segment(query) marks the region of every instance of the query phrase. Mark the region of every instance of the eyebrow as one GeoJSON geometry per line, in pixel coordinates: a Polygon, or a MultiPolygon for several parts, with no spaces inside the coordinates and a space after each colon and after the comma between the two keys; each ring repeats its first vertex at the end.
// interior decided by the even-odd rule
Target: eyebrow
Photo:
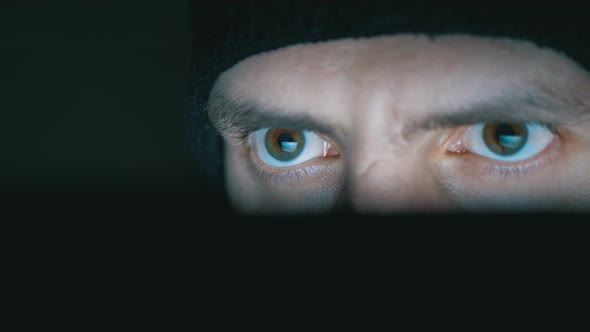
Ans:
{"type": "MultiPolygon", "coordinates": [[[[454,109],[439,109],[418,120],[409,120],[402,129],[402,135],[406,138],[419,131],[475,124],[485,122],[504,122],[508,123],[539,122],[559,126],[589,120],[590,116],[589,100],[572,94],[567,98],[538,89],[520,90],[516,89],[506,93],[502,93],[492,97],[454,109]]],[[[222,93],[218,93],[209,100],[207,107],[207,112],[212,123],[227,140],[239,142],[246,138],[249,133],[264,128],[292,128],[316,131],[334,138],[343,143],[344,133],[341,128],[336,128],[320,122],[303,112],[296,114],[286,114],[280,110],[264,107],[240,98],[229,98],[222,93]]]]}
{"type": "Polygon", "coordinates": [[[279,110],[266,107],[244,100],[236,98],[229,98],[223,94],[219,94],[210,99],[206,107],[209,118],[214,126],[223,136],[231,141],[237,142],[242,141],[252,132],[264,128],[282,128],[303,129],[318,132],[342,141],[343,135],[341,128],[337,128],[321,122],[303,112],[295,114],[286,114],[279,110]]]}
{"type": "Polygon", "coordinates": [[[572,124],[587,121],[590,114],[590,101],[571,93],[567,98],[539,89],[517,89],[501,94],[473,103],[455,109],[439,110],[434,114],[430,114],[423,118],[416,121],[411,121],[404,127],[402,132],[405,138],[415,131],[476,124],[476,123],[497,122],[513,123],[534,122],[547,123],[555,126],[572,124]]]}

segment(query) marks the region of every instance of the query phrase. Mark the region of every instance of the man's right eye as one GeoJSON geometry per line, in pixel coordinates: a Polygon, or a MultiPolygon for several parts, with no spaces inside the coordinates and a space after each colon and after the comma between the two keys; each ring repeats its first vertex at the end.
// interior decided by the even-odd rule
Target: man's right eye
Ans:
{"type": "Polygon", "coordinates": [[[533,123],[487,123],[473,126],[464,137],[467,147],[471,152],[494,160],[503,161],[516,161],[525,160],[533,157],[545,149],[553,140],[555,136],[547,126],[543,124],[533,123]]]}
{"type": "Polygon", "coordinates": [[[260,160],[267,165],[272,167],[281,168],[295,166],[319,158],[338,155],[337,150],[328,142],[312,131],[286,128],[266,128],[255,131],[252,135],[252,148],[260,160]]]}
{"type": "Polygon", "coordinates": [[[452,144],[447,150],[451,155],[465,155],[466,162],[461,168],[466,171],[469,166],[477,165],[474,169],[484,170],[504,176],[523,175],[528,172],[547,166],[550,160],[549,156],[555,156],[555,152],[559,152],[559,134],[549,125],[531,122],[517,123],[499,123],[482,123],[458,129],[458,135],[453,135],[452,144]],[[470,164],[467,160],[476,162],[470,164]]]}
{"type": "Polygon", "coordinates": [[[535,123],[481,123],[471,127],[463,134],[458,142],[460,146],[453,146],[451,152],[470,152],[496,161],[509,162],[513,162],[525,160],[532,158],[546,148],[555,138],[555,134],[551,131],[547,125],[535,123]],[[462,151],[456,150],[459,148],[464,150],[462,151]]]}

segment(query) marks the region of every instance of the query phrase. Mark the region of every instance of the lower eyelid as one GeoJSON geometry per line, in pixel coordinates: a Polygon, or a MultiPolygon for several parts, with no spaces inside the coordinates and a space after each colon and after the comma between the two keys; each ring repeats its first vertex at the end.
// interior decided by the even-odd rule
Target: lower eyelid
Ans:
{"type": "Polygon", "coordinates": [[[548,166],[551,160],[550,158],[537,158],[527,163],[515,165],[502,165],[490,164],[487,171],[488,174],[496,175],[504,179],[512,178],[517,177],[530,175],[544,167],[548,166]]]}
{"type": "Polygon", "coordinates": [[[318,175],[325,173],[330,167],[329,162],[338,158],[340,156],[327,157],[323,157],[321,162],[315,159],[295,166],[282,168],[275,168],[268,166],[264,166],[264,164],[257,155],[254,149],[250,149],[250,155],[247,162],[248,168],[263,182],[271,186],[282,185],[294,185],[310,181],[318,175]]]}
{"type": "Polygon", "coordinates": [[[556,135],[552,142],[540,152],[533,157],[526,160],[514,161],[511,162],[494,160],[475,154],[469,152],[459,153],[447,151],[445,157],[452,158],[459,158],[461,172],[465,175],[471,177],[476,177],[484,175],[491,175],[496,176],[502,179],[511,179],[518,177],[530,175],[548,166],[558,158],[562,148],[562,143],[559,135],[556,135]]]}

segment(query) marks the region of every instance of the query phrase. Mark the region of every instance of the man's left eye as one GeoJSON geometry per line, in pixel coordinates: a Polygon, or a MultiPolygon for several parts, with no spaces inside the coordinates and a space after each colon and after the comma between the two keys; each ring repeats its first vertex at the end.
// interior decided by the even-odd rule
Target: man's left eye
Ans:
{"type": "Polygon", "coordinates": [[[264,128],[253,133],[253,147],[259,158],[265,163],[273,167],[287,167],[297,165],[316,158],[328,156],[332,152],[331,144],[321,138],[312,131],[283,128],[264,128]]]}
{"type": "Polygon", "coordinates": [[[460,142],[461,146],[471,153],[495,160],[508,162],[525,160],[534,156],[542,151],[554,140],[555,136],[551,130],[546,125],[538,123],[482,123],[470,127],[463,135],[460,142]]]}

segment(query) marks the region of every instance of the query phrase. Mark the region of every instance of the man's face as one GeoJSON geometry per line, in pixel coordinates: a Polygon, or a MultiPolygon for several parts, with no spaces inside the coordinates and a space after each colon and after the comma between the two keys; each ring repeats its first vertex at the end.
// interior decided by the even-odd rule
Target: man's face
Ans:
{"type": "Polygon", "coordinates": [[[440,36],[434,39],[420,35],[398,35],[361,39],[346,39],[313,44],[302,44],[252,56],[239,63],[219,77],[211,93],[208,110],[214,124],[225,139],[227,189],[231,202],[240,211],[257,213],[322,212],[345,203],[358,212],[440,211],[462,209],[481,211],[552,209],[576,210],[590,208],[590,77],[584,69],[560,53],[523,41],[456,35],[440,36]]]}

